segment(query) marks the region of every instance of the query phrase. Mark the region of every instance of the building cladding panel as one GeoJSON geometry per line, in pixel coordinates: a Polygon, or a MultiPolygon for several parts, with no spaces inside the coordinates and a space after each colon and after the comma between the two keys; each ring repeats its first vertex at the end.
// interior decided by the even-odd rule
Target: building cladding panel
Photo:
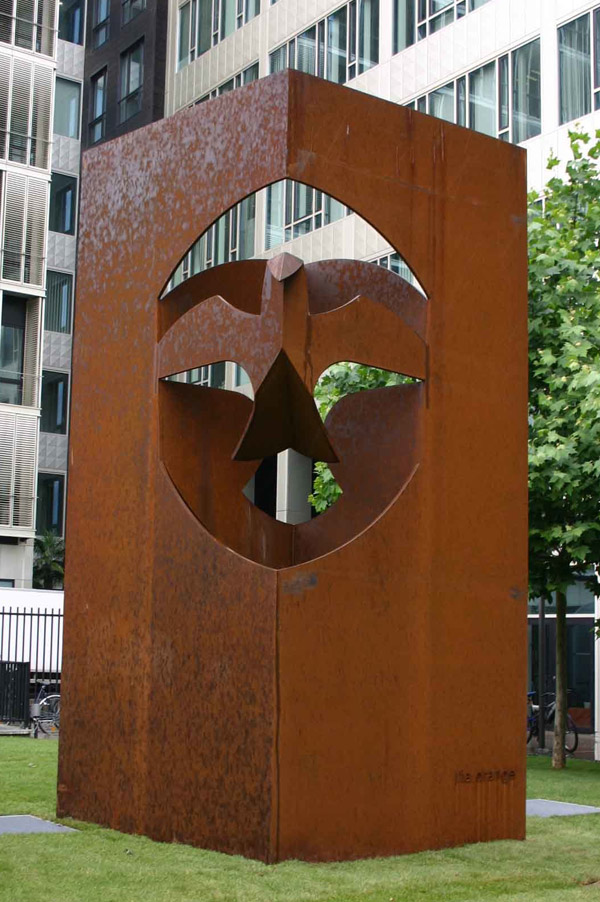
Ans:
{"type": "Polygon", "coordinates": [[[107,76],[106,117],[103,140],[111,139],[161,118],[164,114],[164,93],[166,58],[167,0],[147,0],[145,8],[127,23],[122,25],[122,0],[110,0],[107,40],[95,48],[93,16],[88,14],[86,28],[85,85],[82,115],[83,124],[82,135],[84,149],[94,143],[91,139],[89,124],[94,117],[91,113],[90,83],[92,78],[106,70],[107,76]],[[121,69],[122,56],[140,41],[143,41],[143,78],[141,94],[141,110],[120,122],[119,103],[122,96],[121,69]]]}

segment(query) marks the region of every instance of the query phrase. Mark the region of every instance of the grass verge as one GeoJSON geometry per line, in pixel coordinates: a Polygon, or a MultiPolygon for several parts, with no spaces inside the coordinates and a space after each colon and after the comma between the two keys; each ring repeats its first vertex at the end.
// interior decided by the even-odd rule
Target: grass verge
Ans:
{"type": "MultiPolygon", "coordinates": [[[[505,841],[385,859],[318,865],[292,861],[274,866],[177,845],[163,844],[90,825],[68,822],[80,829],[76,834],[0,836],[0,901],[7,902],[237,902],[414,902],[483,902],[505,900],[557,902],[600,899],[600,815],[528,820],[528,838],[524,843],[505,841]]],[[[4,737],[0,742],[0,814],[29,813],[45,817],[54,816],[57,742],[4,737]]],[[[600,765],[583,761],[570,761],[566,772],[554,774],[547,759],[529,758],[528,796],[600,805],[600,765]]]]}

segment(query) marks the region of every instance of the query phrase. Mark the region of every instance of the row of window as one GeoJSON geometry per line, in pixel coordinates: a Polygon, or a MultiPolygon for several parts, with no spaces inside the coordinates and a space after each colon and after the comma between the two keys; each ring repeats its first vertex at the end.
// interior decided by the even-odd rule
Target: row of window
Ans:
{"type": "MultiPolygon", "coordinates": [[[[541,133],[541,93],[540,40],[537,39],[418,98],[410,104],[419,110],[502,139],[519,143],[541,133]]],[[[599,7],[558,28],[559,94],[559,121],[561,125],[591,113],[593,109],[600,109],[600,7],[599,7]]]]}
{"type": "MultiPolygon", "coordinates": [[[[343,84],[378,62],[379,28],[379,0],[352,0],[271,54],[271,72],[286,68],[296,68],[343,84]]],[[[188,0],[179,7],[179,23],[177,69],[191,62],[260,12],[260,0],[188,0]]],[[[490,0],[394,0],[393,15],[393,52],[397,53],[483,5],[490,0]]],[[[95,0],[106,5],[109,0],[95,0]]]]}
{"type": "MultiPolygon", "coordinates": [[[[92,36],[92,46],[95,50],[108,40],[110,27],[110,0],[94,0],[93,7],[92,36]]],[[[123,26],[127,24],[140,14],[146,7],[146,0],[122,0],[121,5],[121,25],[123,26]]]]}
{"type": "Polygon", "coordinates": [[[269,58],[269,68],[271,73],[280,71],[286,68],[292,68],[342,84],[377,64],[379,60],[379,0],[351,0],[347,4],[270,53],[269,58]]]}
{"type": "Polygon", "coordinates": [[[177,69],[182,68],[225,38],[235,30],[251,20],[260,13],[260,0],[188,0],[179,7],[177,69]]]}
{"type": "Polygon", "coordinates": [[[409,105],[421,111],[507,141],[511,140],[518,143],[539,134],[541,129],[540,41],[537,39],[499,58],[460,77],[413,101],[409,105]]]}
{"type": "MultiPolygon", "coordinates": [[[[144,43],[143,38],[122,53],[120,57],[120,63],[118,101],[118,120],[120,124],[125,122],[141,111],[144,71],[144,43]]],[[[90,87],[89,114],[89,143],[93,144],[101,140],[106,132],[107,95],[108,79],[108,68],[105,67],[91,78],[90,87]]]]}
{"type": "Polygon", "coordinates": [[[460,18],[486,4],[490,0],[394,0],[393,17],[393,52],[396,53],[436,32],[460,18]]]}
{"type": "MultiPolygon", "coordinates": [[[[419,110],[502,139],[519,143],[541,133],[541,89],[540,42],[539,38],[416,99],[409,104],[419,110]]],[[[272,73],[290,67],[343,84],[378,62],[379,0],[352,0],[350,2],[270,53],[268,70],[272,73]]],[[[559,117],[562,125],[600,108],[600,7],[558,28],[560,104],[559,117]]],[[[432,23],[460,16],[483,5],[485,0],[457,0],[431,0],[426,4],[420,0],[418,10],[414,5],[415,0],[395,0],[395,34],[400,12],[410,16],[410,22],[427,24],[428,33],[436,28],[432,23]]],[[[248,69],[252,77],[242,79],[241,73],[201,99],[206,100],[258,77],[258,62],[248,69]]]]}

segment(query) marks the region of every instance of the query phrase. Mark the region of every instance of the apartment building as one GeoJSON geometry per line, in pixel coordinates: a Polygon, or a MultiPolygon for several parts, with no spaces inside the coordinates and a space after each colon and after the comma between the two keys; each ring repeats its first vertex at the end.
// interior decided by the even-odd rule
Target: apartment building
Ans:
{"type": "Polygon", "coordinates": [[[30,586],[35,528],[41,387],[41,359],[47,248],[47,221],[50,195],[52,122],[56,59],[58,6],[54,0],[14,1],[2,4],[0,18],[0,324],[0,586],[30,586]]]}

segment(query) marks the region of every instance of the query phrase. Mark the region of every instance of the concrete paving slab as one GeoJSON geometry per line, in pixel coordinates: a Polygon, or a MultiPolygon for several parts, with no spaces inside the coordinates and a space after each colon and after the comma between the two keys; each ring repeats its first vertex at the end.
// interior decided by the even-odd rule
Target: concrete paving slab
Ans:
{"type": "Polygon", "coordinates": [[[584,805],[541,799],[531,799],[526,801],[526,812],[527,816],[543,817],[580,815],[591,814],[600,814],[600,808],[584,805]]]}
{"type": "Polygon", "coordinates": [[[50,822],[34,816],[26,815],[14,815],[12,816],[0,816],[0,834],[50,833],[78,832],[72,828],[50,822]]]}

